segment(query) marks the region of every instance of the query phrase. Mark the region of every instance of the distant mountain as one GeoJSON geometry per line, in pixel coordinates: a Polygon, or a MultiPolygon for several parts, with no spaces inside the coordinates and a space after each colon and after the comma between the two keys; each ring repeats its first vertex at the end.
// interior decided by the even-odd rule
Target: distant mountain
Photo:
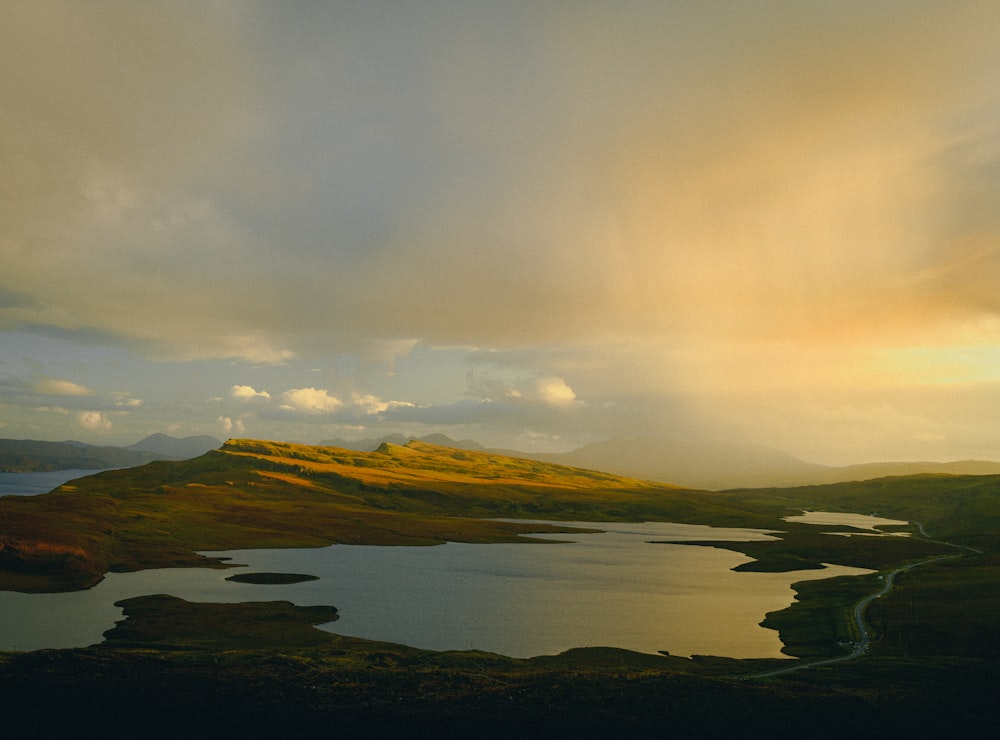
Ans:
{"type": "Polygon", "coordinates": [[[531,454],[523,453],[526,457],[561,464],[588,468],[694,488],[717,489],[744,486],[782,485],[787,481],[798,482],[828,470],[825,466],[804,462],[787,453],[757,444],[688,439],[678,436],[616,438],[587,444],[573,451],[562,453],[531,454]]]}
{"type": "Polygon", "coordinates": [[[378,438],[370,438],[358,440],[346,440],[342,438],[323,440],[319,442],[317,446],[336,447],[364,452],[373,452],[385,443],[403,446],[413,439],[426,443],[440,446],[473,451],[487,451],[485,447],[473,440],[467,439],[456,441],[443,434],[436,433],[419,437],[406,436],[401,434],[391,434],[378,438]]]}
{"type": "Polygon", "coordinates": [[[158,456],[150,452],[136,451],[118,447],[102,447],[72,442],[53,442],[29,440],[0,439],[0,471],[9,472],[45,472],[70,469],[95,470],[136,466],[155,460],[158,456]]]}
{"type": "Polygon", "coordinates": [[[205,436],[177,439],[161,434],[155,434],[129,447],[96,446],[76,441],[54,442],[30,440],[0,439],[0,472],[46,472],[72,469],[95,470],[132,467],[156,460],[178,460],[196,457],[221,446],[222,442],[214,438],[205,436]]]}
{"type": "Polygon", "coordinates": [[[173,459],[188,459],[197,457],[209,451],[217,449],[223,445],[222,441],[208,435],[190,436],[182,438],[176,438],[166,434],[155,433],[134,444],[125,449],[143,452],[147,452],[173,459]]]}
{"type": "Polygon", "coordinates": [[[808,484],[817,483],[829,483],[867,480],[884,477],[920,474],[955,475],[1000,475],[1000,462],[975,460],[964,460],[962,461],[940,462],[923,461],[917,462],[888,462],[861,464],[841,467],[829,468],[829,472],[808,484]]]}
{"type": "Polygon", "coordinates": [[[647,437],[643,438],[619,438],[591,443],[570,452],[543,454],[519,453],[524,457],[689,487],[716,490],[744,488],[812,485],[867,480],[883,477],[922,474],[978,475],[1000,474],[1000,463],[974,460],[950,462],[887,462],[835,467],[806,462],[784,452],[758,444],[705,440],[691,440],[680,437],[647,437]]]}

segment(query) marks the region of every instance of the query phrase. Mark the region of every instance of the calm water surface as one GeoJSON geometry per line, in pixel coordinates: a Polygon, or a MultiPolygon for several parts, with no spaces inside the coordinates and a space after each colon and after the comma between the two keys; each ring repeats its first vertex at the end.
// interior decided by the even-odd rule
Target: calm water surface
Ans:
{"type": "Polygon", "coordinates": [[[193,601],[228,602],[286,600],[302,605],[330,604],[340,609],[340,619],[321,627],[337,633],[438,650],[474,648],[516,657],[557,653],[575,646],[615,646],[645,652],[667,651],[676,655],[706,654],[744,658],[783,657],[778,632],[758,626],[767,612],[786,608],[795,597],[790,587],[796,581],[871,572],[842,566],[788,573],[735,573],[730,570],[749,559],[741,554],[716,548],[650,542],[716,539],[746,540],[767,538],[761,530],[725,529],[666,523],[626,524],[580,524],[608,530],[600,534],[548,535],[559,544],[448,544],[430,547],[383,547],[339,545],[315,549],[244,550],[219,553],[247,566],[236,570],[168,569],[109,575],[94,589],[67,594],[20,594],[0,591],[0,650],[94,645],[122,614],[112,602],[135,595],[167,593],[193,601]],[[226,582],[227,575],[249,571],[295,572],[320,576],[318,581],[278,586],[226,582]]]}
{"type": "Polygon", "coordinates": [[[46,472],[22,473],[14,473],[0,472],[0,496],[9,495],[36,495],[48,492],[70,480],[94,474],[102,471],[98,470],[72,469],[46,472]]]}
{"type": "Polygon", "coordinates": [[[876,515],[866,515],[843,512],[807,511],[800,515],[783,517],[785,521],[819,525],[842,525],[849,526],[859,529],[875,531],[881,526],[888,525],[906,525],[907,521],[896,520],[880,517],[876,515]]]}

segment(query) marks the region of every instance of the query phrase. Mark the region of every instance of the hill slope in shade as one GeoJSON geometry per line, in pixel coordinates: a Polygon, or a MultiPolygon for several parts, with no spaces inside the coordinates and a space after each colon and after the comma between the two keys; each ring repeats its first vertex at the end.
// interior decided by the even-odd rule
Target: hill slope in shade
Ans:
{"type": "Polygon", "coordinates": [[[129,447],[98,446],[76,441],[54,442],[30,440],[0,439],[0,472],[47,472],[72,469],[99,470],[137,466],[156,460],[181,460],[196,457],[222,445],[221,441],[209,436],[196,436],[179,439],[163,434],[154,434],[129,447]]]}
{"type": "Polygon", "coordinates": [[[141,465],[157,459],[157,455],[148,451],[129,450],[124,448],[92,446],[77,442],[55,442],[28,440],[0,439],[0,471],[17,473],[30,472],[47,472],[72,469],[94,470],[141,465]]]}

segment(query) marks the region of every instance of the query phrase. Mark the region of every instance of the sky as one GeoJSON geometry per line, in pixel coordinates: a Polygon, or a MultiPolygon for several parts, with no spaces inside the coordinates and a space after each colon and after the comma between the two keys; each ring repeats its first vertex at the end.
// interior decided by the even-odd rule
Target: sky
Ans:
{"type": "Polygon", "coordinates": [[[1000,459],[1000,4],[978,0],[557,1],[297,2],[41,1],[0,4],[0,437],[130,444],[151,433],[318,441],[437,433],[523,451],[561,451],[617,435],[755,441],[825,465],[894,460],[1000,459]]]}

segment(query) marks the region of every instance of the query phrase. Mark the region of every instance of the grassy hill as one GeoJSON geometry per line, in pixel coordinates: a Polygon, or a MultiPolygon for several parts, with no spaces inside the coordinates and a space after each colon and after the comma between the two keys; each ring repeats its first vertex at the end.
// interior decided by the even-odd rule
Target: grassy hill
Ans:
{"type": "Polygon", "coordinates": [[[383,545],[515,541],[523,533],[561,530],[555,526],[489,521],[479,517],[551,517],[620,518],[633,512],[654,511],[670,487],[598,473],[494,455],[471,453],[414,442],[407,446],[386,445],[372,453],[260,441],[235,440],[194,460],[154,463],[77,479],[45,495],[0,498],[0,588],[28,591],[69,590],[92,586],[107,572],[169,566],[220,565],[195,551],[255,547],[321,546],[339,542],[383,545]]]}

